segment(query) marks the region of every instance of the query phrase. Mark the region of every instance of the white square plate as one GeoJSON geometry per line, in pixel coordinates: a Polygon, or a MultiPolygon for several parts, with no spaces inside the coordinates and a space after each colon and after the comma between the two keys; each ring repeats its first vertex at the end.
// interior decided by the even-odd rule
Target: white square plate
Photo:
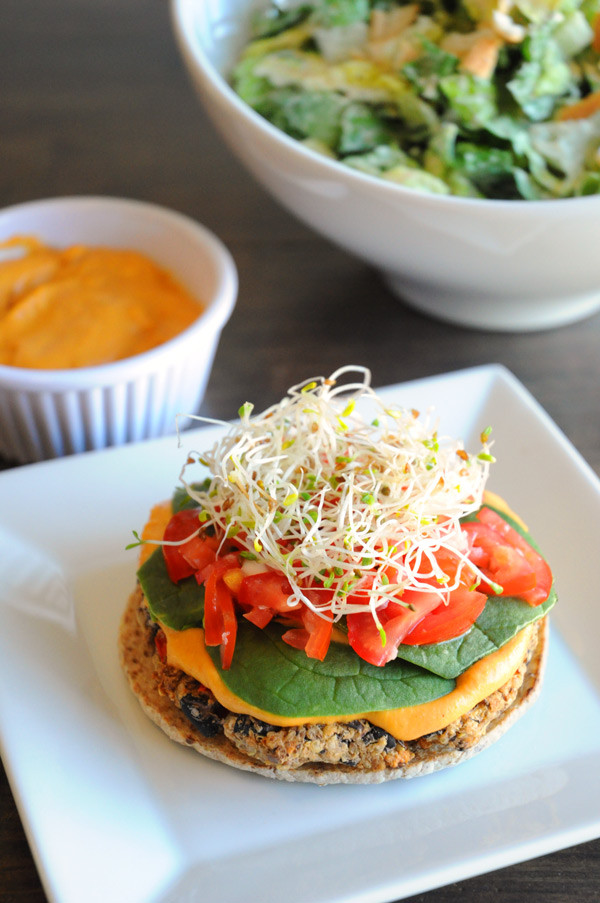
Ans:
{"type": "Polygon", "coordinates": [[[600,836],[600,666],[596,648],[600,627],[600,606],[596,605],[600,482],[541,408],[508,371],[498,366],[486,366],[387,388],[380,393],[395,402],[423,410],[434,405],[443,433],[464,438],[468,448],[477,447],[480,430],[492,424],[496,458],[488,488],[501,493],[524,518],[554,567],[560,601],[552,615],[553,628],[548,670],[541,698],[531,711],[492,748],[459,767],[414,780],[377,785],[320,787],[274,781],[219,765],[171,742],[143,714],[120,672],[116,644],[119,617],[135,581],[136,553],[124,551],[133,530],[141,527],[153,502],[171,496],[187,449],[211,446],[218,427],[184,433],[182,449],[172,437],[34,465],[0,474],[0,738],[3,758],[48,897],[62,903],[177,903],[192,901],[287,903],[375,903],[394,900],[600,836]]]}

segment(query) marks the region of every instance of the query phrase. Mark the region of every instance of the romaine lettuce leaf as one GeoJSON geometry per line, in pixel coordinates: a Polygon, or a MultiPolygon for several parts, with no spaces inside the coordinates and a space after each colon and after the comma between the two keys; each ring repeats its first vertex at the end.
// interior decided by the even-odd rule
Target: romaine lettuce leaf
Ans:
{"type": "Polygon", "coordinates": [[[302,4],[287,9],[283,9],[275,3],[271,3],[264,9],[255,11],[251,19],[251,35],[253,39],[272,37],[292,28],[306,19],[312,10],[312,6],[308,4],[302,4]]]}
{"type": "Polygon", "coordinates": [[[351,154],[361,154],[372,150],[379,146],[385,146],[391,139],[391,130],[384,120],[373,107],[363,103],[351,102],[344,107],[340,119],[340,135],[337,149],[340,154],[344,156],[351,154]]]}
{"type": "Polygon", "coordinates": [[[476,130],[485,126],[487,122],[496,117],[498,113],[495,87],[493,83],[479,78],[467,72],[459,72],[444,77],[439,81],[439,86],[457,120],[458,124],[469,130],[476,130]]]}
{"type": "Polygon", "coordinates": [[[594,115],[586,118],[572,121],[540,123],[532,126],[529,134],[532,147],[552,168],[555,173],[560,173],[564,177],[561,192],[566,194],[573,190],[582,174],[588,169],[597,174],[599,170],[597,156],[600,145],[600,111],[594,115]]]}
{"type": "Polygon", "coordinates": [[[313,17],[316,24],[321,27],[327,28],[351,25],[357,22],[367,22],[370,15],[370,5],[369,0],[313,0],[313,17]]]}

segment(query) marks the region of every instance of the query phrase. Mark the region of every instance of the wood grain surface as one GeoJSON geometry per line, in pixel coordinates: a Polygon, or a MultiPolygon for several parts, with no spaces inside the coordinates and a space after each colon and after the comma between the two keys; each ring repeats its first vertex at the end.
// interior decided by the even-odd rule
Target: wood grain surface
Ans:
{"type": "MultiPolygon", "coordinates": [[[[223,334],[202,411],[229,419],[250,393],[258,408],[276,401],[293,382],[353,361],[371,367],[374,385],[383,385],[479,364],[500,363],[509,368],[534,395],[595,470],[600,474],[600,315],[556,331],[521,335],[468,331],[428,319],[401,304],[384,286],[375,272],[302,225],[266,195],[224,147],[192,92],[174,43],[166,0],[2,0],[0,7],[0,207],[35,198],[75,194],[117,195],[154,201],[193,216],[215,231],[231,249],[239,271],[240,291],[237,307],[223,334]]],[[[417,896],[411,903],[597,903],[600,898],[600,841],[594,841],[417,896]]],[[[44,895],[5,773],[0,776],[0,903],[44,903],[44,895]]]]}

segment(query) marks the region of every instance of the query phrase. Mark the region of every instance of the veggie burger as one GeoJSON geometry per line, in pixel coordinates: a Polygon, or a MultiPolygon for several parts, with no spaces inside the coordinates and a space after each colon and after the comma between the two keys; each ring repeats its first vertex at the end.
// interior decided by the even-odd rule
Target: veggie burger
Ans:
{"type": "Polygon", "coordinates": [[[143,709],[172,739],[226,764],[288,781],[369,783],[420,775],[464,761],[499,738],[537,697],[542,679],[547,639],[547,614],[556,600],[550,569],[518,516],[498,497],[484,490],[492,457],[489,428],[481,434],[481,449],[470,454],[459,441],[441,438],[427,413],[390,406],[372,390],[367,369],[345,366],[331,376],[293,386],[282,401],[256,416],[248,403],[212,450],[188,455],[172,498],[155,506],[134,545],[141,546],[138,579],[121,622],[120,648],[125,674],[143,709]],[[189,469],[202,471],[192,480],[189,469]]]}

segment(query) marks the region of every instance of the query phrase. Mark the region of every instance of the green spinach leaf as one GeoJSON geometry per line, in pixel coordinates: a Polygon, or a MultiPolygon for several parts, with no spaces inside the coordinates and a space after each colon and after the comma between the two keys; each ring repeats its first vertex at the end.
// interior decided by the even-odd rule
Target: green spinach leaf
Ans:
{"type": "Polygon", "coordinates": [[[138,579],[152,617],[175,630],[181,630],[201,626],[204,612],[204,587],[200,586],[194,577],[185,578],[177,584],[173,583],[168,574],[161,547],[157,549],[138,570],[138,579]]]}
{"type": "Polygon", "coordinates": [[[332,642],[325,661],[320,662],[289,646],[280,638],[284,629],[272,624],[263,630],[243,620],[239,622],[234,659],[228,671],[220,671],[218,648],[209,648],[209,653],[229,689],[249,703],[271,713],[286,717],[341,716],[419,705],[452,692],[455,682],[438,677],[410,663],[400,660],[389,663],[384,669],[373,666],[360,659],[349,646],[332,642]]]}
{"type": "MultiPolygon", "coordinates": [[[[284,643],[281,637],[284,628],[272,623],[262,630],[240,617],[234,659],[229,671],[221,671],[218,648],[209,648],[209,653],[227,686],[251,705],[282,716],[332,716],[418,705],[446,694],[453,689],[455,679],[475,662],[504,645],[528,624],[546,615],[556,602],[554,588],[547,601],[536,608],[516,598],[491,597],[476,623],[465,635],[443,643],[418,646],[400,645],[396,660],[381,668],[370,665],[358,657],[349,646],[333,642],[324,662],[307,658],[303,651],[296,650],[284,643]]],[[[153,618],[174,629],[181,630],[202,625],[204,610],[204,590],[192,576],[175,585],[169,578],[161,549],[157,548],[137,572],[139,580],[153,618]]],[[[503,512],[498,512],[536,548],[531,536],[503,512]]]]}
{"type": "Polygon", "coordinates": [[[455,678],[477,661],[500,648],[512,639],[524,627],[545,615],[552,607],[557,599],[553,588],[547,601],[536,608],[518,599],[507,597],[490,597],[482,613],[471,629],[461,636],[443,643],[415,646],[401,644],[398,649],[398,656],[404,660],[411,662],[445,678],[455,678]]]}

